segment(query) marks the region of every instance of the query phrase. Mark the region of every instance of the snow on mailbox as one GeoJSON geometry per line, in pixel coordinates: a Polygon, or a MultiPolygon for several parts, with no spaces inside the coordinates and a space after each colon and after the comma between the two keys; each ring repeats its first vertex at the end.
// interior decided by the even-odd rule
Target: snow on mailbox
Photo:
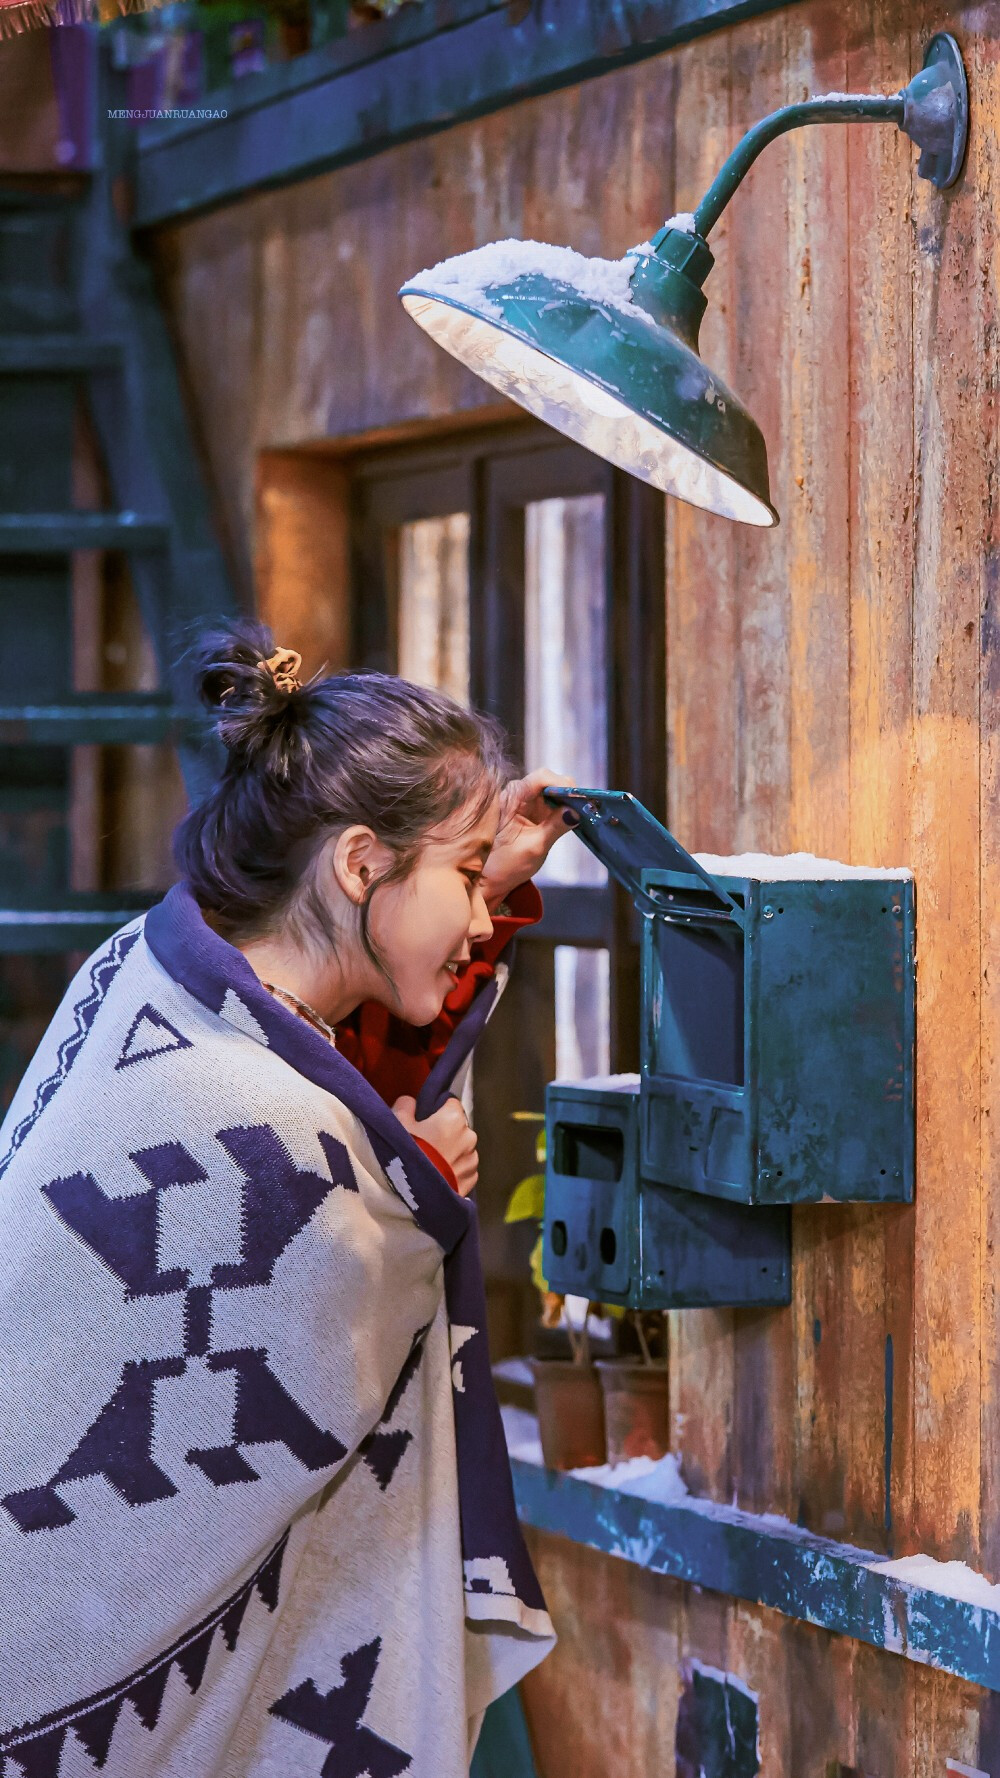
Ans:
{"type": "Polygon", "coordinates": [[[577,833],[632,895],[643,916],[638,1170],[642,1179],[680,1191],[752,1206],[824,1201],[910,1201],[914,1185],[915,907],[912,873],[843,865],[798,854],[787,857],[694,858],[634,799],[621,791],[561,790],[547,794],[576,814],[577,833]]]}

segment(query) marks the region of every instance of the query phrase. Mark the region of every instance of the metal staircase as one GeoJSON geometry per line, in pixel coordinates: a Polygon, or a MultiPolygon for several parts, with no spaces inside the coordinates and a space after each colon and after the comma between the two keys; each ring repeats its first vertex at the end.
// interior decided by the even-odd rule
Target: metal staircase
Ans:
{"type": "MultiPolygon", "coordinates": [[[[184,404],[172,348],[147,264],[137,253],[112,204],[128,132],[96,137],[92,171],[79,177],[0,183],[0,1028],[0,1076],[24,1065],[23,1043],[9,1041],[16,993],[11,984],[12,953],[34,972],[28,997],[53,1003],[66,979],[60,953],[89,950],[151,899],[148,894],[72,891],[69,854],[70,750],[78,746],[131,746],[168,743],[176,747],[187,790],[196,793],[213,769],[213,755],[190,704],[178,658],[193,627],[236,608],[184,404]],[[123,693],[73,690],[73,561],[79,551],[122,552],[157,667],[158,690],[123,693]],[[76,510],[72,499],[81,404],[110,495],[109,510],[76,510]]],[[[104,66],[97,96],[98,116],[105,116],[113,74],[104,66]]]]}

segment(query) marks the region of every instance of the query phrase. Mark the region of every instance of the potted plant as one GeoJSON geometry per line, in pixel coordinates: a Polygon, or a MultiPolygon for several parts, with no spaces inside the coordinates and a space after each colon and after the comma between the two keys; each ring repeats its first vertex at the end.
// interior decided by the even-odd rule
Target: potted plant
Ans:
{"type": "MultiPolygon", "coordinates": [[[[571,1357],[530,1357],[543,1458],[547,1467],[563,1471],[605,1463],[604,1396],[592,1355],[589,1326],[593,1305],[587,1304],[582,1326],[574,1327],[568,1314],[564,1316],[565,1298],[549,1290],[542,1271],[542,1236],[540,1228],[530,1259],[531,1276],[541,1299],[541,1325],[549,1330],[564,1325],[571,1357]]],[[[545,1129],[540,1113],[514,1113],[519,1121],[536,1121],[543,1124],[536,1137],[535,1154],[540,1170],[521,1180],[510,1195],[505,1215],[507,1223],[530,1221],[541,1223],[544,1213],[545,1129]]]]}
{"type": "Polygon", "coordinates": [[[635,1334],[639,1352],[596,1361],[603,1394],[608,1462],[613,1465],[639,1457],[660,1458],[668,1452],[670,1444],[669,1395],[667,1353],[668,1324],[664,1315],[627,1311],[625,1321],[635,1334]]]}

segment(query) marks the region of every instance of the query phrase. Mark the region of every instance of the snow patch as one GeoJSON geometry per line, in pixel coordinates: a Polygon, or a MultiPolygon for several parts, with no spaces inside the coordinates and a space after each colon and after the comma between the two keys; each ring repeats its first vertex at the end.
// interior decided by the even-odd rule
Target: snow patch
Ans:
{"type": "Polygon", "coordinates": [[[620,1074],[597,1075],[579,1080],[575,1079],[557,1080],[551,1084],[565,1086],[582,1087],[594,1090],[625,1092],[637,1092],[640,1085],[640,1076],[636,1073],[618,1073],[620,1074]]]}
{"type": "Polygon", "coordinates": [[[727,1671],[723,1671],[692,1658],[687,1664],[692,1672],[712,1680],[721,1685],[730,1687],[744,1696],[755,1704],[759,1703],[759,1695],[755,1692],[739,1677],[727,1671]]]}
{"type": "Polygon", "coordinates": [[[823,94],[811,95],[807,103],[833,102],[856,101],[874,97],[884,97],[884,94],[863,94],[835,91],[831,91],[823,94]]]}
{"type": "Polygon", "coordinates": [[[1000,1614],[1000,1584],[992,1583],[984,1576],[959,1561],[941,1562],[927,1555],[916,1555],[887,1562],[868,1564],[870,1571],[940,1595],[1000,1614]]]}
{"type": "Polygon", "coordinates": [[[679,1459],[675,1454],[669,1453],[657,1460],[644,1455],[615,1465],[607,1464],[569,1471],[573,1477],[601,1487],[661,1504],[674,1504],[689,1498],[689,1491],[681,1475],[679,1459]]]}
{"type": "Polygon", "coordinates": [[[544,1462],[539,1435],[537,1416],[529,1411],[502,1403],[500,1409],[509,1457],[543,1467],[544,1462]]]}
{"type": "Polygon", "coordinates": [[[832,881],[862,879],[892,881],[911,881],[913,872],[905,867],[885,868],[846,864],[801,852],[780,856],[749,852],[730,856],[695,854],[696,862],[711,875],[750,878],[759,881],[784,881],[803,880],[832,881]]]}
{"type": "Polygon", "coordinates": [[[495,320],[502,320],[502,308],[489,297],[493,290],[522,276],[541,275],[567,287],[567,294],[581,294],[597,306],[605,306],[655,327],[658,323],[632,300],[630,280],[636,261],[631,253],[616,261],[582,255],[572,249],[529,240],[507,239],[446,259],[407,281],[413,294],[447,297],[495,320]]]}
{"type": "Polygon", "coordinates": [[[527,1360],[521,1357],[515,1357],[498,1361],[492,1365],[492,1374],[495,1379],[519,1386],[533,1387],[534,1378],[531,1368],[527,1360]]]}
{"type": "Polygon", "coordinates": [[[692,235],[697,233],[694,213],[681,212],[673,215],[662,225],[666,228],[672,228],[681,232],[692,235]]]}

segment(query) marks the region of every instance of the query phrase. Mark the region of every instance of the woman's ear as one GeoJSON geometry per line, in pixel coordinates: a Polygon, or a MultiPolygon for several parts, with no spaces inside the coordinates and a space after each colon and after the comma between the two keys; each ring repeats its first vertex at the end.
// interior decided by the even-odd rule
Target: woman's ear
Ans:
{"type": "Polygon", "coordinates": [[[389,848],[379,841],[371,829],[362,825],[353,825],[327,840],[321,856],[321,867],[329,871],[341,891],[354,905],[359,906],[364,902],[373,884],[393,863],[393,855],[389,848]]]}

